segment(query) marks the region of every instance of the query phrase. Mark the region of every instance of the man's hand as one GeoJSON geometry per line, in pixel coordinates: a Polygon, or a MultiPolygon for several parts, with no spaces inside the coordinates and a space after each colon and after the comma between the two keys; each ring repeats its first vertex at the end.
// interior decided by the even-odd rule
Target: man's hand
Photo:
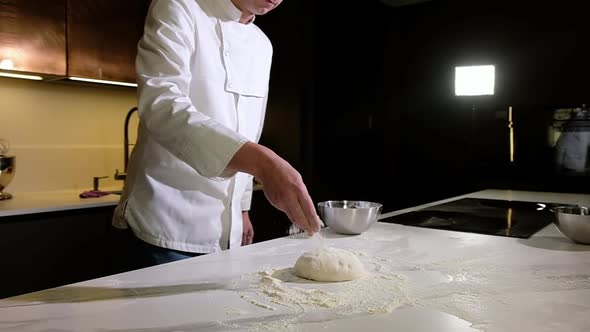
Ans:
{"type": "Polygon", "coordinates": [[[263,184],[263,188],[265,195],[271,204],[278,209],[284,212],[292,222],[305,231],[311,234],[319,231],[321,223],[320,219],[317,215],[314,205],[300,174],[286,161],[269,149],[261,145],[250,142],[246,142],[242,147],[234,156],[227,167],[254,175],[263,184]]]}
{"type": "Polygon", "coordinates": [[[242,242],[242,246],[248,245],[253,243],[254,232],[253,227],[250,220],[248,211],[243,211],[242,214],[243,221],[242,242]]]}
{"type": "Polygon", "coordinates": [[[257,177],[263,185],[263,190],[266,197],[273,206],[282,211],[288,216],[289,220],[305,231],[311,234],[319,231],[320,227],[319,217],[317,216],[314,204],[300,175],[291,165],[281,158],[278,158],[268,165],[269,170],[257,177]]]}

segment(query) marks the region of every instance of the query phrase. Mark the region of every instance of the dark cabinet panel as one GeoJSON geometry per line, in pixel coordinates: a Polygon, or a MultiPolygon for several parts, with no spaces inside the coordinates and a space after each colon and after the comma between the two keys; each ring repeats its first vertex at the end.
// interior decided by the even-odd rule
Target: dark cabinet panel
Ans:
{"type": "Polygon", "coordinates": [[[68,75],[78,77],[126,82],[135,82],[135,59],[137,51],[137,44],[143,31],[143,25],[149,4],[149,0],[67,0],[68,42],[68,75]]]}
{"type": "MultiPolygon", "coordinates": [[[[0,218],[0,232],[2,239],[0,246],[1,271],[0,298],[12,296],[64,285],[104,276],[119,272],[114,265],[110,248],[115,245],[109,236],[111,222],[114,206],[93,208],[4,217],[0,218]]],[[[118,248],[113,248],[113,253],[118,248]]]]}
{"type": "Polygon", "coordinates": [[[66,5],[65,0],[44,0],[41,5],[39,0],[1,0],[0,5],[0,54],[1,68],[19,71],[53,75],[65,75],[66,71],[66,5]]]}
{"type": "Polygon", "coordinates": [[[251,208],[249,214],[254,230],[254,242],[257,243],[289,235],[289,230],[292,224],[289,220],[286,214],[274,207],[268,200],[262,190],[257,190],[253,192],[251,208]]]}

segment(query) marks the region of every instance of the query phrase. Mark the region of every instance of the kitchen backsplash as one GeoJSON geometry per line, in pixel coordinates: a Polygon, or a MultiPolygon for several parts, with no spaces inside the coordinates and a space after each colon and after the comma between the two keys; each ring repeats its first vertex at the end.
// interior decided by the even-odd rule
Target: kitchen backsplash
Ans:
{"type": "MultiPolygon", "coordinates": [[[[106,188],[122,187],[122,181],[115,181],[113,176],[117,167],[121,172],[123,168],[123,130],[125,115],[132,107],[136,106],[136,91],[132,89],[73,85],[60,83],[53,83],[4,78],[0,78],[0,137],[8,139],[10,143],[9,155],[16,155],[16,170],[14,179],[5,190],[10,193],[67,190],[91,190],[94,176],[109,176],[100,182],[100,186],[106,188]]],[[[137,123],[137,112],[130,123],[130,141],[135,142],[137,123]]]]}

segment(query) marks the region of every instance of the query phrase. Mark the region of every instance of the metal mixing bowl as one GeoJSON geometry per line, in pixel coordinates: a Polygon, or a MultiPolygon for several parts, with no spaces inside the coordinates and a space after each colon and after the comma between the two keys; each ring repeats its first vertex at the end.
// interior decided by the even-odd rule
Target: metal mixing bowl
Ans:
{"type": "Polygon", "coordinates": [[[338,233],[350,235],[362,233],[371,227],[378,219],[381,213],[382,204],[364,201],[345,201],[327,201],[318,203],[318,208],[320,217],[329,228],[338,233]]]}
{"type": "Polygon", "coordinates": [[[556,217],[555,224],[560,232],[574,242],[582,244],[590,244],[590,212],[588,207],[573,205],[563,205],[552,208],[552,211],[555,212],[556,217]]]}
{"type": "Polygon", "coordinates": [[[13,196],[7,193],[3,193],[3,191],[13,179],[15,172],[15,156],[10,156],[0,155],[0,200],[9,199],[13,196]]]}

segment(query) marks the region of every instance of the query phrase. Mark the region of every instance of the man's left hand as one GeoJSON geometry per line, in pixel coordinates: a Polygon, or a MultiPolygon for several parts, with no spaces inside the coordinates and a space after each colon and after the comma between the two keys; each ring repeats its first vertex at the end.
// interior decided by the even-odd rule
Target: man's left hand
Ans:
{"type": "Polygon", "coordinates": [[[243,222],[242,242],[242,246],[248,245],[253,243],[254,233],[253,227],[250,220],[249,216],[248,211],[244,211],[242,212],[243,222]]]}

